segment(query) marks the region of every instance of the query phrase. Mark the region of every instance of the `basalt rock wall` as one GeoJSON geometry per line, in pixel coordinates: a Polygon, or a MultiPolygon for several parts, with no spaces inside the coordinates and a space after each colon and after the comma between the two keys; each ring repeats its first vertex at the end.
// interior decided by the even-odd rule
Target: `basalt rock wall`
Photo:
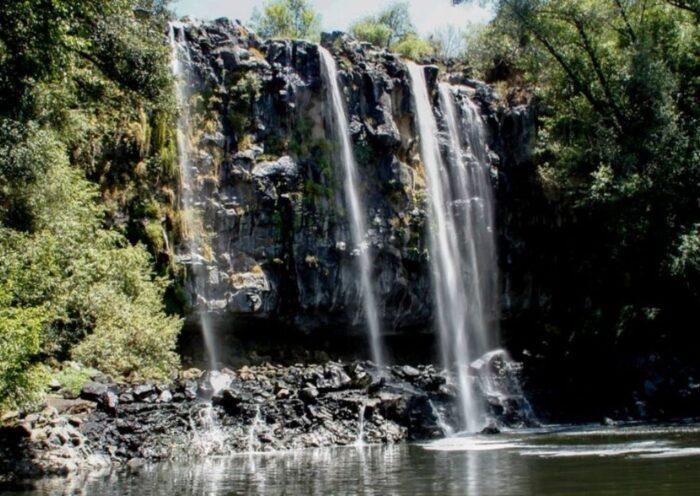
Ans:
{"type": "MultiPolygon", "coordinates": [[[[203,264],[207,275],[206,287],[193,297],[196,310],[216,316],[220,326],[277,322],[307,332],[361,333],[364,324],[356,262],[356,247],[352,245],[342,194],[342,176],[321,77],[317,45],[302,41],[269,41],[263,42],[236,22],[220,20],[206,24],[186,24],[176,28],[176,35],[187,45],[191,120],[188,138],[194,151],[192,164],[197,211],[183,214],[198,216],[208,240],[195,254],[182,253],[179,258],[185,265],[203,264]]],[[[428,259],[425,175],[420,157],[406,65],[397,55],[376,49],[340,33],[324,34],[321,43],[335,56],[346,101],[368,225],[366,243],[374,260],[373,278],[386,334],[432,330],[433,308],[428,259]]],[[[437,81],[448,80],[479,105],[489,128],[493,183],[497,187],[508,182],[503,173],[529,161],[534,118],[530,107],[506,105],[487,85],[429,66],[425,68],[439,123],[443,123],[438,103],[437,81]]],[[[503,301],[521,304],[521,299],[507,297],[503,301]]],[[[505,230],[500,241],[509,242],[505,230]]],[[[506,280],[504,289],[515,286],[506,280]]]]}

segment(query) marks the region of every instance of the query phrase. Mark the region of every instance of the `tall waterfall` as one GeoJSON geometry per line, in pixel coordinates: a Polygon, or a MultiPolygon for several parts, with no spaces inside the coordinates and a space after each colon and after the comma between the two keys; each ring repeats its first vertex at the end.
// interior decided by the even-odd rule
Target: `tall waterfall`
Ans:
{"type": "Polygon", "coordinates": [[[491,347],[493,339],[490,333],[497,333],[493,311],[497,306],[495,245],[493,241],[493,202],[489,181],[484,129],[476,109],[467,105],[464,125],[470,130],[463,141],[453,94],[447,84],[440,87],[441,106],[447,124],[449,159],[446,165],[441,152],[439,130],[422,67],[409,62],[408,67],[411,83],[422,158],[424,165],[429,196],[430,244],[430,262],[432,271],[437,321],[440,339],[441,358],[445,367],[455,369],[463,426],[467,431],[477,431],[485,422],[484,404],[475,397],[474,385],[469,374],[469,364],[491,347]],[[469,153],[463,152],[466,144],[469,153]]]}
{"type": "Polygon", "coordinates": [[[463,239],[462,255],[467,275],[464,282],[467,289],[467,301],[468,331],[473,340],[472,347],[472,358],[478,357],[497,346],[499,339],[498,318],[499,310],[497,249],[495,241],[494,204],[486,142],[486,129],[478,109],[472,100],[463,95],[458,113],[455,103],[455,95],[450,85],[442,82],[439,86],[440,102],[447,125],[450,147],[449,161],[453,187],[455,216],[460,234],[463,239]]]}
{"type": "MultiPolygon", "coordinates": [[[[171,68],[176,81],[176,90],[179,112],[177,123],[177,139],[182,213],[187,251],[186,258],[191,266],[196,295],[204,295],[206,290],[206,272],[205,259],[202,252],[206,240],[203,222],[198,208],[202,202],[198,200],[196,180],[193,176],[196,171],[191,148],[190,101],[190,80],[188,67],[191,62],[187,41],[181,23],[171,23],[169,27],[169,37],[172,50],[172,59],[171,68]]],[[[206,311],[199,311],[199,318],[205,344],[209,366],[212,370],[217,368],[216,346],[211,324],[206,311]]]]}
{"type": "Polygon", "coordinates": [[[365,238],[366,234],[366,228],[365,209],[358,190],[358,177],[357,166],[351,142],[348,117],[345,107],[345,102],[339,86],[336,63],[331,54],[325,48],[318,46],[323,76],[328,93],[328,102],[332,110],[332,123],[336,138],[341,148],[341,161],[343,165],[344,187],[344,196],[350,219],[350,228],[353,244],[356,248],[359,264],[362,299],[373,361],[380,367],[384,362],[384,353],[380,335],[381,330],[375,294],[371,276],[372,262],[365,238]]]}

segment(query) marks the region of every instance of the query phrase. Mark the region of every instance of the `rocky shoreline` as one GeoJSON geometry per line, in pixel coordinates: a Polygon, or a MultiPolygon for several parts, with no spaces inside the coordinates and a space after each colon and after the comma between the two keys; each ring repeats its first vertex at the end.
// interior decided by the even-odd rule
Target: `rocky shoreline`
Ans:
{"type": "MultiPolygon", "coordinates": [[[[322,365],[265,365],[218,372],[183,371],[169,384],[115,384],[102,375],[85,384],[78,399],[50,397],[41,412],[17,412],[0,427],[0,474],[6,479],[19,479],[112,467],[131,468],[149,462],[185,457],[271,451],[369,443],[388,443],[441,437],[453,426],[459,425],[456,403],[456,389],[447,373],[432,366],[394,366],[378,369],[369,362],[329,362],[322,365]]],[[[487,394],[484,398],[492,421],[486,429],[497,433],[500,426],[520,426],[532,424],[523,397],[503,395],[490,398],[487,394]]],[[[489,365],[504,379],[507,374],[502,362],[495,358],[489,365]]]]}

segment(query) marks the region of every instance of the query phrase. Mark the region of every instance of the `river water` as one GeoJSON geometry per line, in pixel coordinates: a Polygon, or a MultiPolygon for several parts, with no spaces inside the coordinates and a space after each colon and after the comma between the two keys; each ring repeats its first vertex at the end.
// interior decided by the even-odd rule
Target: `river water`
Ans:
{"type": "Polygon", "coordinates": [[[629,425],[613,428],[556,426],[538,430],[521,431],[493,436],[459,436],[430,443],[406,444],[391,446],[359,446],[213,458],[195,462],[167,462],[144,467],[132,472],[119,472],[39,481],[34,488],[1,494],[26,495],[176,496],[185,495],[436,495],[502,496],[597,495],[700,495],[700,424],[666,426],[629,425]]]}

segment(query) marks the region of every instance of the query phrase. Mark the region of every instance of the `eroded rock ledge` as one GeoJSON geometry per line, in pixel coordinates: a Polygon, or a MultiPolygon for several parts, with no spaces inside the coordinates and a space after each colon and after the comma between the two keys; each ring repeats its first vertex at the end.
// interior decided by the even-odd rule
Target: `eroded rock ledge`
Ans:
{"type": "MultiPolygon", "coordinates": [[[[393,366],[380,371],[368,362],[339,363],[331,362],[324,365],[260,366],[210,373],[192,370],[181,373],[179,378],[169,385],[157,384],[118,385],[103,378],[85,385],[79,399],[51,398],[43,412],[19,415],[0,430],[0,473],[20,478],[115,466],[123,467],[172,458],[257,451],[268,451],[363,443],[394,443],[406,440],[427,439],[444,436],[445,425],[458,425],[455,399],[456,391],[446,374],[430,366],[393,366]]],[[[528,423],[518,398],[486,398],[495,424],[517,426],[528,423]]]]}

